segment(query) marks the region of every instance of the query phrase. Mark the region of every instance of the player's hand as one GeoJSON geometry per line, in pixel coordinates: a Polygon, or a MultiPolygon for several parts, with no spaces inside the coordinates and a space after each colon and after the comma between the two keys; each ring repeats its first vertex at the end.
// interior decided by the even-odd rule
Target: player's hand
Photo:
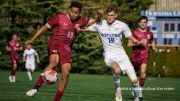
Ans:
{"type": "Polygon", "coordinates": [[[40,62],[40,60],[38,58],[37,61],[38,65],[40,62]]]}
{"type": "Polygon", "coordinates": [[[28,39],[30,40],[27,40],[25,44],[30,44],[34,43],[34,40],[32,39],[28,39]]]}
{"type": "Polygon", "coordinates": [[[146,46],[147,42],[147,39],[142,39],[140,42],[141,45],[146,46]]]}
{"type": "Polygon", "coordinates": [[[104,13],[105,12],[101,9],[99,9],[98,11],[97,9],[96,16],[98,17],[102,17],[104,13]]]}
{"type": "Polygon", "coordinates": [[[79,32],[81,31],[81,29],[79,25],[75,25],[76,31],[79,32]]]}
{"type": "Polygon", "coordinates": [[[154,53],[155,52],[158,52],[157,48],[153,48],[154,53]]]}
{"type": "Polygon", "coordinates": [[[11,51],[11,48],[7,47],[7,51],[11,51]]]}

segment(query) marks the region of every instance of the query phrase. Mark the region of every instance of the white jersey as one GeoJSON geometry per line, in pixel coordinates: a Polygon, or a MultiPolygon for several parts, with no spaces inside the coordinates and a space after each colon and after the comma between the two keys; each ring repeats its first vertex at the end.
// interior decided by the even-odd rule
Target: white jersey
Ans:
{"type": "Polygon", "coordinates": [[[89,30],[91,31],[98,32],[100,37],[101,37],[102,44],[104,49],[104,55],[105,59],[104,59],[107,66],[111,67],[111,63],[114,62],[118,63],[118,64],[123,72],[123,73],[127,73],[129,77],[132,81],[137,79],[137,77],[135,73],[134,69],[122,45],[122,34],[124,34],[126,38],[132,36],[131,30],[129,28],[126,24],[118,20],[117,20],[110,25],[109,26],[106,20],[103,20],[101,24],[96,23],[88,27],[89,30]]]}
{"type": "Polygon", "coordinates": [[[35,61],[35,57],[37,54],[37,52],[33,49],[31,48],[30,50],[28,49],[25,50],[23,56],[26,57],[26,62],[30,63],[34,63],[35,61]]]}
{"type": "Polygon", "coordinates": [[[120,56],[123,57],[127,57],[127,56],[122,45],[122,34],[124,34],[126,38],[127,37],[128,37],[132,35],[131,31],[127,25],[126,23],[125,25],[125,23],[118,20],[117,20],[110,25],[109,26],[106,20],[102,20],[102,23],[100,24],[96,23],[88,27],[89,30],[91,31],[98,32],[100,37],[101,37],[102,45],[103,43],[104,53],[107,54],[118,54],[118,53],[122,55],[120,56]],[[124,56],[122,56],[123,55],[124,53],[124,56]]]}

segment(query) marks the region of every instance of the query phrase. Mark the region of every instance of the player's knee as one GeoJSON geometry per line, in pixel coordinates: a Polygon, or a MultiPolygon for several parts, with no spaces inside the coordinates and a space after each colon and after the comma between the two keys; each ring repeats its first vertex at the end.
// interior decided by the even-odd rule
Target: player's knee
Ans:
{"type": "Polygon", "coordinates": [[[136,79],[132,81],[133,84],[137,84],[138,83],[138,79],[136,79]]]}
{"type": "Polygon", "coordinates": [[[48,64],[52,67],[54,67],[59,63],[57,62],[51,62],[48,64]]]}
{"type": "Polygon", "coordinates": [[[116,75],[120,75],[120,71],[121,72],[119,68],[117,68],[113,70],[114,74],[116,75]]]}
{"type": "Polygon", "coordinates": [[[69,76],[69,73],[71,72],[62,72],[62,80],[63,80],[67,81],[69,76]]]}
{"type": "Polygon", "coordinates": [[[140,77],[143,78],[147,77],[146,76],[146,73],[144,72],[142,73],[141,73],[140,77]]]}

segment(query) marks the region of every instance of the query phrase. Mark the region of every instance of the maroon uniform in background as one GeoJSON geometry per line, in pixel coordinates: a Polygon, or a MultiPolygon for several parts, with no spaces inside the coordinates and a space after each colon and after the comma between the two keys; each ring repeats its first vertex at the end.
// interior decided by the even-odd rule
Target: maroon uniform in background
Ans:
{"type": "Polygon", "coordinates": [[[46,25],[49,27],[47,28],[52,28],[52,33],[53,33],[48,43],[48,51],[49,55],[53,54],[54,53],[59,54],[60,61],[60,65],[64,64],[65,63],[71,63],[71,49],[72,45],[78,34],[75,27],[76,26],[84,27],[85,26],[88,24],[89,20],[88,18],[80,17],[76,20],[78,21],[72,22],[69,18],[69,17],[67,13],[60,13],[58,14],[57,14],[50,19],[46,25]]]}
{"type": "Polygon", "coordinates": [[[9,41],[8,44],[8,46],[10,49],[9,53],[11,61],[13,64],[18,62],[19,58],[19,53],[18,53],[20,46],[21,48],[21,43],[17,41],[9,41]]]}
{"type": "Polygon", "coordinates": [[[140,41],[144,39],[145,40],[147,40],[147,42],[145,46],[140,45],[138,46],[133,46],[132,50],[132,54],[131,61],[135,69],[136,70],[140,69],[140,65],[143,63],[144,63],[148,64],[149,58],[149,48],[148,44],[153,40],[153,33],[147,30],[146,32],[142,32],[138,29],[134,30],[132,32],[133,37],[134,37],[138,40],[140,41]]]}

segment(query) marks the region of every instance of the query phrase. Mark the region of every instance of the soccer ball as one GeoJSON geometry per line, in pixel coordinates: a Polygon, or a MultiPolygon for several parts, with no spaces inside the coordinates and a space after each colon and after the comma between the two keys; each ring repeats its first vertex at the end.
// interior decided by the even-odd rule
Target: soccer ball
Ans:
{"type": "Polygon", "coordinates": [[[44,80],[46,84],[50,85],[55,83],[57,80],[58,73],[54,70],[51,70],[44,72],[43,79],[44,80]]]}

